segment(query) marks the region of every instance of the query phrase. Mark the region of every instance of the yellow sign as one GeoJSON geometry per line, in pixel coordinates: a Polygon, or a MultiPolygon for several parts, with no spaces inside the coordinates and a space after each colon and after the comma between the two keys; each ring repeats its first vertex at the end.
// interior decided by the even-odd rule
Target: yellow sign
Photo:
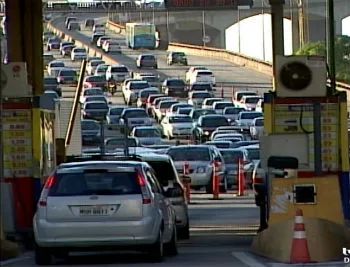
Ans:
{"type": "Polygon", "coordinates": [[[32,137],[31,114],[31,109],[5,109],[2,115],[3,126],[2,124],[3,132],[3,138],[2,142],[4,146],[4,163],[3,174],[5,178],[22,177],[31,177],[33,164],[32,159],[32,137]]]}

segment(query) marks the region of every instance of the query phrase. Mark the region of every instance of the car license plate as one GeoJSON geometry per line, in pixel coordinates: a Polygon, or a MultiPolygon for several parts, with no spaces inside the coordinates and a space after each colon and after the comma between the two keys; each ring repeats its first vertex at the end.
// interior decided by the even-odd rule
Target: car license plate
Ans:
{"type": "Polygon", "coordinates": [[[79,215],[82,216],[107,216],[108,214],[108,208],[106,207],[80,207],[79,211],[79,215]]]}

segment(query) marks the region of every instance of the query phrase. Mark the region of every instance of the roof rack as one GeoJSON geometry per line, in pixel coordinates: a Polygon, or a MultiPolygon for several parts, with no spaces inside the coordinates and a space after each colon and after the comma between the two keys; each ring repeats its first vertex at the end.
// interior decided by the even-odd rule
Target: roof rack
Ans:
{"type": "Polygon", "coordinates": [[[64,162],[67,163],[79,162],[94,161],[124,161],[128,160],[137,161],[142,161],[141,157],[137,155],[133,155],[127,156],[111,154],[102,154],[96,153],[96,154],[69,156],[67,156],[64,162]]]}

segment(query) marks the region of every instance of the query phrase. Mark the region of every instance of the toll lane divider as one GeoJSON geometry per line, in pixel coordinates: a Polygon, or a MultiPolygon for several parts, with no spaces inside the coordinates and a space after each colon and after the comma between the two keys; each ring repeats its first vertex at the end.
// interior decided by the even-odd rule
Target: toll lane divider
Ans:
{"type": "MultiPolygon", "coordinates": [[[[236,65],[244,67],[272,76],[273,74],[272,64],[271,63],[256,59],[250,57],[235,53],[222,49],[206,47],[199,46],[179,43],[170,42],[167,50],[178,52],[184,52],[190,55],[201,56],[211,58],[221,59],[227,61],[231,62],[236,65]]],[[[106,24],[107,28],[119,34],[125,34],[125,26],[112,21],[108,20],[106,24]]],[[[337,88],[343,90],[350,90],[350,85],[342,82],[337,82],[337,88]]]]}

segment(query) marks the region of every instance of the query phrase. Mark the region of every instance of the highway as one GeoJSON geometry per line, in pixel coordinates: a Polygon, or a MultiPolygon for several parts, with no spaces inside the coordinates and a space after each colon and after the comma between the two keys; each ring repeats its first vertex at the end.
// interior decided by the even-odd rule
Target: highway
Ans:
{"type": "MultiPolygon", "coordinates": [[[[232,191],[220,196],[221,200],[212,200],[212,195],[204,194],[192,194],[192,200],[189,207],[191,238],[185,241],[180,241],[180,255],[174,258],[168,258],[161,266],[197,266],[211,266],[216,263],[222,266],[248,266],[240,260],[236,253],[250,254],[250,247],[253,235],[259,224],[259,211],[254,203],[253,192],[247,191],[244,197],[234,196],[232,191]]],[[[135,262],[135,257],[128,255],[119,257],[114,254],[107,254],[102,260],[100,256],[85,254],[71,258],[66,262],[59,263],[62,266],[70,266],[74,264],[81,264],[92,263],[92,266],[123,266],[127,263],[132,263],[136,266],[150,266],[142,262],[142,256],[140,262],[135,262]]],[[[190,64],[209,66],[216,74],[218,81],[225,82],[231,82],[231,70],[240,82],[249,81],[249,77],[243,75],[245,69],[229,65],[227,62],[215,61],[208,64],[203,58],[189,56],[190,64]]],[[[165,63],[165,52],[154,51],[160,59],[159,64],[160,69],[156,73],[160,74],[162,78],[176,75],[182,77],[186,68],[180,66],[168,67],[165,63]]],[[[140,51],[134,52],[123,46],[123,55],[115,57],[119,62],[128,66],[130,70],[136,69],[134,61],[136,56],[140,51]]],[[[29,252],[21,258],[23,259],[7,266],[34,266],[33,253],[29,252]]],[[[56,60],[62,60],[66,66],[79,70],[80,63],[71,61],[70,58],[62,58],[56,50],[55,52],[49,52],[54,55],[56,60]]],[[[64,98],[73,100],[76,88],[64,86],[62,90],[64,98]]],[[[119,92],[116,96],[109,96],[108,100],[114,104],[124,104],[119,92]]],[[[73,36],[77,39],[88,42],[89,31],[84,31],[73,36]]],[[[260,82],[269,82],[268,78],[258,73],[250,72],[260,82]]],[[[63,19],[59,19],[57,24],[63,29],[63,19]]],[[[226,87],[227,95],[230,96],[231,88],[226,87]]],[[[107,132],[107,136],[114,133],[107,132]]]]}

